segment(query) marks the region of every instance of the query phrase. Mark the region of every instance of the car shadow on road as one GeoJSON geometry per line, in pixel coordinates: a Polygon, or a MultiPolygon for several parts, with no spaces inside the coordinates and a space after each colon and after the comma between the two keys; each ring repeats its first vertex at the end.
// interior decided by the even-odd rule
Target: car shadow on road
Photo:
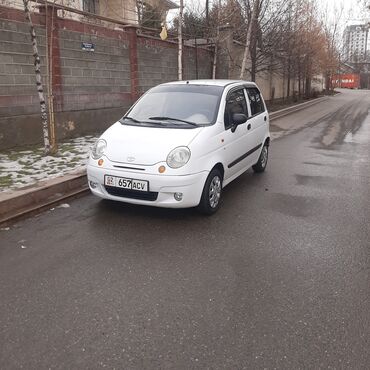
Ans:
{"type": "Polygon", "coordinates": [[[160,219],[177,220],[191,217],[195,217],[200,216],[195,208],[177,209],[163,208],[140,205],[132,204],[116,201],[102,199],[97,205],[97,209],[98,213],[104,216],[125,216],[145,218],[156,219],[160,219]]]}

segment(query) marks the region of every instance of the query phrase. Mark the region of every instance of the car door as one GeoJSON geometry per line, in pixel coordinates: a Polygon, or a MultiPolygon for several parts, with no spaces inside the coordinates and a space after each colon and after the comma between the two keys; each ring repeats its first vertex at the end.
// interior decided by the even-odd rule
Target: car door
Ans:
{"type": "Polygon", "coordinates": [[[250,125],[250,129],[249,134],[251,135],[250,140],[254,142],[253,148],[258,148],[249,156],[254,165],[258,160],[260,152],[260,148],[262,148],[263,142],[266,136],[268,129],[268,114],[266,110],[264,102],[261,94],[257,87],[247,87],[246,90],[249,102],[250,107],[251,115],[248,121],[250,125]]]}
{"type": "Polygon", "coordinates": [[[235,127],[232,117],[234,113],[243,113],[248,117],[249,115],[245,91],[244,87],[241,86],[232,90],[227,94],[224,115],[224,126],[225,130],[224,135],[224,141],[225,171],[225,179],[227,183],[238,175],[243,170],[249,167],[248,164],[249,163],[248,152],[252,149],[250,141],[248,138],[249,125],[249,121],[246,122],[235,127]]]}

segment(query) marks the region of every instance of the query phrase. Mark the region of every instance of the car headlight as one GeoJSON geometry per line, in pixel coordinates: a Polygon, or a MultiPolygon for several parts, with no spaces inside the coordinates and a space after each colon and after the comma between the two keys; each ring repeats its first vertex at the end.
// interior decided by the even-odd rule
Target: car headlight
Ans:
{"type": "Polygon", "coordinates": [[[183,166],[189,161],[191,154],[189,148],[185,147],[177,147],[170,152],[167,157],[167,161],[166,161],[168,166],[175,169],[183,166]]]}
{"type": "Polygon", "coordinates": [[[93,159],[98,159],[103,155],[107,145],[106,141],[103,139],[98,139],[95,143],[91,149],[91,155],[93,159]]]}

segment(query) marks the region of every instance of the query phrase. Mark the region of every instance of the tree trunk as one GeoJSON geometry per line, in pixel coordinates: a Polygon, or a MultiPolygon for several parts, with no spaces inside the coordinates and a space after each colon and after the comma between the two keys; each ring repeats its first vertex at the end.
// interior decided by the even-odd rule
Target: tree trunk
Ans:
{"type": "MultiPolygon", "coordinates": [[[[291,42],[292,24],[291,26],[292,18],[292,2],[293,1],[289,0],[288,7],[288,34],[287,43],[288,57],[287,62],[288,60],[287,73],[287,91],[286,89],[287,94],[287,98],[288,100],[290,96],[291,80],[291,62],[292,64],[291,57],[291,42]]],[[[283,91],[283,95],[284,97],[284,93],[283,91]]]]}
{"type": "Polygon", "coordinates": [[[311,79],[308,75],[306,78],[305,85],[305,92],[306,98],[310,98],[311,96],[311,79]]]}
{"type": "Polygon", "coordinates": [[[209,25],[209,0],[206,0],[206,11],[205,9],[206,13],[206,26],[208,29],[209,25]]]}
{"type": "Polygon", "coordinates": [[[49,28],[49,19],[48,6],[46,1],[45,5],[46,33],[46,56],[47,78],[47,89],[48,93],[47,96],[49,115],[49,127],[50,151],[51,154],[57,154],[57,147],[55,131],[55,122],[54,107],[53,84],[53,40],[54,18],[55,9],[53,3],[51,11],[51,23],[49,28]]]}
{"type": "Polygon", "coordinates": [[[254,42],[253,41],[252,50],[250,54],[251,58],[251,81],[255,82],[256,80],[256,68],[257,68],[256,64],[257,52],[256,47],[256,43],[254,42]]]}
{"type": "Polygon", "coordinates": [[[311,96],[311,60],[309,56],[306,56],[306,63],[305,82],[305,94],[306,98],[310,98],[311,96]]]}
{"type": "Polygon", "coordinates": [[[182,80],[183,79],[182,68],[182,32],[183,12],[183,0],[180,0],[179,18],[178,33],[178,80],[182,80]]]}
{"type": "Polygon", "coordinates": [[[290,96],[290,92],[291,76],[291,60],[290,55],[288,59],[287,74],[287,96],[288,100],[290,96]]]}
{"type": "Polygon", "coordinates": [[[330,76],[329,72],[326,72],[325,77],[325,88],[326,94],[329,94],[330,86],[330,76]]]}
{"type": "Polygon", "coordinates": [[[221,0],[219,0],[218,4],[217,19],[217,32],[216,36],[214,53],[213,64],[212,75],[212,79],[216,79],[217,62],[218,56],[219,47],[220,29],[220,14],[221,4],[221,0]]]}
{"type": "Polygon", "coordinates": [[[218,45],[218,36],[219,38],[218,34],[216,40],[215,44],[213,60],[212,73],[212,79],[216,79],[216,73],[217,63],[218,45]]]}
{"type": "Polygon", "coordinates": [[[24,7],[26,18],[29,23],[30,27],[30,32],[33,49],[36,83],[38,94],[40,102],[41,116],[41,120],[43,132],[44,147],[44,151],[45,155],[49,154],[51,149],[50,144],[48,128],[48,122],[46,106],[41,76],[40,65],[40,59],[36,37],[35,30],[32,21],[28,5],[29,0],[23,0],[24,7]]]}
{"type": "Polygon", "coordinates": [[[248,61],[251,60],[251,55],[250,51],[251,43],[253,35],[254,24],[257,19],[258,11],[258,1],[260,0],[255,0],[253,4],[253,6],[250,23],[249,24],[246,37],[246,42],[242,63],[240,77],[240,79],[244,79],[245,71],[247,64],[248,61]]]}

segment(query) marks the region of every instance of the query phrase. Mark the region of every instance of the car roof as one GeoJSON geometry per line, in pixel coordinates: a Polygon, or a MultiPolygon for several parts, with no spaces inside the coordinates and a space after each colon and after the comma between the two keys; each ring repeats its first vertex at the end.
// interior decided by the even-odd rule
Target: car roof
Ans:
{"type": "Polygon", "coordinates": [[[241,84],[253,87],[257,85],[253,82],[241,80],[237,80],[215,79],[204,79],[202,80],[189,80],[175,81],[162,84],[161,85],[161,86],[178,84],[182,84],[210,86],[217,86],[224,87],[232,85],[239,85],[241,84]]]}

